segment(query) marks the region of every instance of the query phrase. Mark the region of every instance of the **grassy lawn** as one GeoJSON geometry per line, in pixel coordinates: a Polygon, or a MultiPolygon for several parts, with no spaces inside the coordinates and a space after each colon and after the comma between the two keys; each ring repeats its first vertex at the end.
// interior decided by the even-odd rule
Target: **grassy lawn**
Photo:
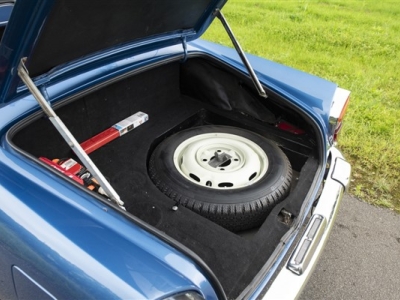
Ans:
{"type": "MultiPolygon", "coordinates": [[[[342,87],[352,91],[351,102],[346,116],[343,130],[339,139],[339,147],[352,164],[353,168],[351,193],[371,203],[393,209],[400,212],[400,22],[400,3],[396,1],[353,1],[342,0],[308,1],[229,0],[223,11],[242,46],[246,51],[269,59],[322,77],[337,83],[342,87]]],[[[217,19],[203,38],[226,45],[231,46],[230,41],[217,19]]]]}

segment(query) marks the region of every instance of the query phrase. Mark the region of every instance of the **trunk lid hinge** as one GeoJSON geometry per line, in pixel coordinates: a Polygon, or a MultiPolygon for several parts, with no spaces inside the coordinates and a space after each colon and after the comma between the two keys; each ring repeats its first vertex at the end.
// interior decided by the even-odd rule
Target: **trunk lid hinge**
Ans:
{"type": "Polygon", "coordinates": [[[45,84],[43,84],[39,86],[40,91],[45,99],[50,106],[49,96],[48,95],[47,89],[45,84]]]}
{"type": "Polygon", "coordinates": [[[186,36],[182,36],[182,41],[183,53],[184,51],[183,55],[184,55],[181,61],[182,63],[186,62],[187,58],[187,41],[186,36]]]}
{"type": "Polygon", "coordinates": [[[249,73],[250,76],[260,96],[266,98],[268,97],[259,80],[252,67],[246,57],[245,54],[236,38],[235,37],[227,21],[222,13],[219,9],[214,10],[214,14],[221,22],[232,42],[241,59],[249,73]]]}
{"type": "Polygon", "coordinates": [[[48,101],[49,99],[46,88],[42,86],[40,91],[33,82],[25,65],[26,58],[22,58],[18,67],[18,75],[26,85],[45,113],[54,126],[77,156],[97,181],[111,200],[118,205],[121,209],[126,210],[123,205],[124,203],[119,196],[94,163],[86,153],[69,130],[57,115],[48,101]]]}

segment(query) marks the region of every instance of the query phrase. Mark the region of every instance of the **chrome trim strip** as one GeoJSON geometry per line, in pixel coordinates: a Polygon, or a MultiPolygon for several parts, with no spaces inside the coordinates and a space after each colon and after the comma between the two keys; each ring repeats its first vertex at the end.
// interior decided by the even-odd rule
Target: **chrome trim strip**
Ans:
{"type": "Polygon", "coordinates": [[[293,272],[298,275],[301,275],[308,266],[314,253],[315,253],[316,247],[319,243],[326,228],[327,223],[326,218],[320,215],[313,215],[309,222],[305,233],[299,242],[297,246],[290,259],[287,267],[293,272]]]}
{"type": "Polygon", "coordinates": [[[329,119],[331,124],[336,123],[342,111],[344,105],[350,94],[350,91],[339,87],[337,87],[333,97],[332,105],[330,111],[329,119]]]}
{"type": "MultiPolygon", "coordinates": [[[[300,275],[296,274],[286,266],[281,269],[267,291],[263,295],[262,299],[295,299],[299,297],[319,259],[322,253],[330,234],[344,194],[345,186],[345,182],[339,181],[345,178],[350,178],[351,169],[349,164],[345,161],[339,150],[332,146],[329,151],[332,158],[332,166],[329,171],[325,184],[317,205],[314,210],[313,215],[325,217],[326,223],[325,229],[319,241],[316,245],[307,267],[303,269],[303,273],[300,275]]],[[[287,262],[287,266],[290,260],[290,257],[287,262]]],[[[297,251],[297,245],[294,253],[297,251]]],[[[305,237],[303,236],[300,241],[305,237]]]]}
{"type": "Polygon", "coordinates": [[[332,178],[333,179],[339,182],[344,186],[345,190],[347,190],[350,182],[351,167],[350,164],[343,159],[341,158],[336,158],[336,160],[334,170],[331,176],[332,178]]]}
{"type": "Polygon", "coordinates": [[[329,114],[329,126],[330,134],[332,135],[330,141],[332,145],[333,143],[333,136],[337,128],[338,124],[339,118],[345,105],[347,100],[350,95],[350,91],[339,87],[337,87],[333,96],[331,108],[329,114]]]}

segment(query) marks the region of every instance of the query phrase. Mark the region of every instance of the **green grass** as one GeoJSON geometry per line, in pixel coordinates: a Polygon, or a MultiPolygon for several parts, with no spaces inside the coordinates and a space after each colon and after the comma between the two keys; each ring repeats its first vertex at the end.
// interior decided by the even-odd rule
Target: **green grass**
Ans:
{"type": "MultiPolygon", "coordinates": [[[[373,204],[387,207],[400,212],[400,18],[400,1],[348,1],[344,0],[308,1],[229,0],[223,11],[242,46],[246,51],[269,59],[322,77],[337,83],[342,87],[352,91],[350,105],[346,114],[344,127],[339,140],[339,146],[353,166],[351,193],[373,204]]],[[[214,22],[203,38],[222,44],[231,46],[230,40],[218,21],[214,22]]]]}

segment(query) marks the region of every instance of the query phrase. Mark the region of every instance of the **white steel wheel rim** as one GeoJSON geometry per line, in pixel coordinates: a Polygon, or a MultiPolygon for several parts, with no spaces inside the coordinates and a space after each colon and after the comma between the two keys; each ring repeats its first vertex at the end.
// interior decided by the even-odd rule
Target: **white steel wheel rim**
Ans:
{"type": "Polygon", "coordinates": [[[249,186],[257,182],[266,174],[268,167],[268,158],[264,150],[254,142],[246,138],[237,135],[225,133],[207,133],[194,136],[181,143],[176,149],[173,157],[174,165],[181,175],[197,185],[214,189],[235,189],[249,186]]]}

